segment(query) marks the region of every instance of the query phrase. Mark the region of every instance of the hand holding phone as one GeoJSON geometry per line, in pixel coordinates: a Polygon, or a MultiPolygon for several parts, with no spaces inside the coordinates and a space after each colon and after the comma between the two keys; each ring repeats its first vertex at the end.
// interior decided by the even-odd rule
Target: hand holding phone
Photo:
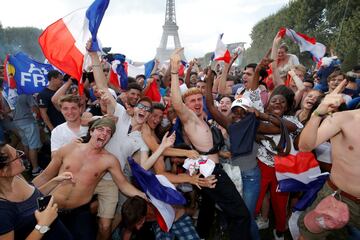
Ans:
{"type": "Polygon", "coordinates": [[[50,195],[46,195],[48,196],[44,196],[37,198],[38,209],[40,212],[44,210],[45,210],[45,209],[47,206],[52,196],[50,195]]]}

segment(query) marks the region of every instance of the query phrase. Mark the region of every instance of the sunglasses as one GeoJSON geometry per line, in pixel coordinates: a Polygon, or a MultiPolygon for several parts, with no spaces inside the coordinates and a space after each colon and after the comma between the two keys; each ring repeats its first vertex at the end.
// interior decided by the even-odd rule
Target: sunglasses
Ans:
{"type": "Polygon", "coordinates": [[[152,108],[141,103],[139,103],[135,106],[138,108],[142,110],[143,109],[148,112],[152,112],[151,111],[152,108]]]}

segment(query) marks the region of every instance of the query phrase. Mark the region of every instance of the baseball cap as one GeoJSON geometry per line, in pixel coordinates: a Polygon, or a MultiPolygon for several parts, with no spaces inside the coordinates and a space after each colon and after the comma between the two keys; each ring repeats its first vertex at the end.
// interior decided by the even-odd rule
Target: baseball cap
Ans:
{"type": "Polygon", "coordinates": [[[326,230],[330,230],[343,228],[347,224],[349,220],[349,211],[348,206],[344,203],[338,200],[332,195],[325,198],[319,202],[315,209],[307,213],[304,218],[304,223],[306,227],[310,232],[315,233],[320,233],[326,230]]]}
{"type": "Polygon", "coordinates": [[[250,99],[244,97],[240,97],[242,98],[237,99],[232,102],[231,109],[233,109],[235,107],[240,107],[246,110],[250,107],[252,107],[252,103],[250,99]]]}

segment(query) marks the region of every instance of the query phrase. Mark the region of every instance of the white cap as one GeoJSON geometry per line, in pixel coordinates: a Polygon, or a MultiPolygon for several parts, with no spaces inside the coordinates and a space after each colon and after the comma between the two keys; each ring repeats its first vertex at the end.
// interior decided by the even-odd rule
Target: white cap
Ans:
{"type": "Polygon", "coordinates": [[[232,102],[231,109],[235,107],[241,107],[246,110],[251,107],[252,107],[252,103],[250,99],[244,97],[240,97],[242,98],[237,99],[232,102]]]}

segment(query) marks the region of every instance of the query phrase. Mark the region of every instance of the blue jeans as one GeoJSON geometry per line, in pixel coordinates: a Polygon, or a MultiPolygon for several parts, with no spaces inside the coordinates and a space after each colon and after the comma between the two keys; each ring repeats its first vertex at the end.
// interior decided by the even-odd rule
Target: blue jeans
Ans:
{"type": "Polygon", "coordinates": [[[249,170],[243,171],[241,171],[243,186],[243,199],[246,205],[250,212],[251,216],[251,234],[253,239],[260,239],[259,232],[257,225],[255,221],[255,216],[254,216],[256,205],[260,190],[261,172],[257,165],[255,168],[249,170]]]}

